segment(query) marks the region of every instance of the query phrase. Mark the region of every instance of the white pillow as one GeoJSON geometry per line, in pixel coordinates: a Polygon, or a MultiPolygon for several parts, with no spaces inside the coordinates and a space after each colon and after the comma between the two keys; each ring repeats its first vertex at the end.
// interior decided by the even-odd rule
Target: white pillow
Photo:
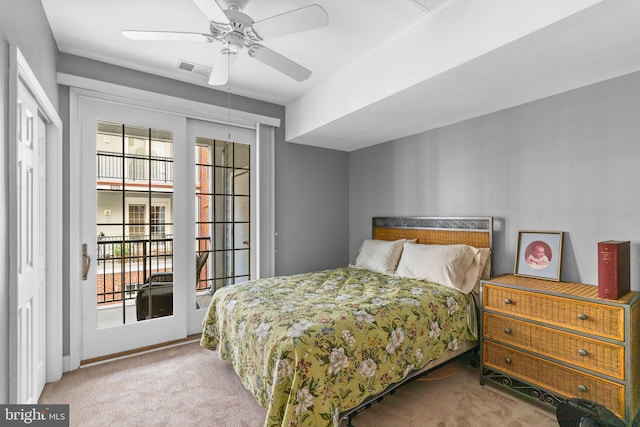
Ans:
{"type": "Polygon", "coordinates": [[[395,274],[402,277],[423,280],[454,288],[468,294],[474,287],[467,289],[464,283],[467,271],[479,251],[478,249],[467,245],[429,245],[409,243],[405,243],[403,251],[395,274]]]}
{"type": "Polygon", "coordinates": [[[367,239],[363,243],[356,260],[355,267],[367,269],[371,271],[392,275],[394,274],[403,249],[404,239],[394,241],[374,240],[367,239]]]}
{"type": "Polygon", "coordinates": [[[465,289],[470,289],[474,292],[479,293],[479,280],[488,278],[490,269],[490,249],[486,248],[478,248],[478,252],[474,257],[469,267],[466,272],[463,287],[465,289]]]}

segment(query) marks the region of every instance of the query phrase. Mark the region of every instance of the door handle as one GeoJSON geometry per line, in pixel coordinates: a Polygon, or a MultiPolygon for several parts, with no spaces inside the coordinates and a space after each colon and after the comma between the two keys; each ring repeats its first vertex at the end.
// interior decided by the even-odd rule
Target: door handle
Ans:
{"type": "Polygon", "coordinates": [[[91,258],[87,253],[87,245],[85,242],[82,246],[82,250],[83,254],[82,253],[83,261],[82,260],[83,268],[83,273],[82,280],[86,282],[88,274],[90,267],[91,262],[91,258]]]}

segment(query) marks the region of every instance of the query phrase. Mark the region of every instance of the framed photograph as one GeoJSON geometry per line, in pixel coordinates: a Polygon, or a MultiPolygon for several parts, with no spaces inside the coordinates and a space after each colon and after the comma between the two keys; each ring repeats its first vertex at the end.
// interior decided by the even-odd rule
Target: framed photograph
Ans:
{"type": "Polygon", "coordinates": [[[563,232],[549,231],[520,231],[518,235],[515,265],[515,275],[532,277],[550,280],[559,281],[561,273],[561,260],[562,252],[563,232]]]}

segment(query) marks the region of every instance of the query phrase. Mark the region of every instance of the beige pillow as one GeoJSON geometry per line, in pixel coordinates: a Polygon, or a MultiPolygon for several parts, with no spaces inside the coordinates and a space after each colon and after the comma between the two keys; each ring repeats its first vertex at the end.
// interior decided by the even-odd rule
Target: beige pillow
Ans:
{"type": "Polygon", "coordinates": [[[374,240],[366,239],[360,249],[359,254],[356,260],[355,267],[367,269],[371,271],[392,275],[394,274],[403,249],[404,239],[394,241],[374,240]]]}
{"type": "MultiPolygon", "coordinates": [[[[481,272],[480,279],[489,279],[491,275],[491,258],[490,256],[491,252],[489,248],[485,249],[486,253],[486,262],[485,262],[481,272]]],[[[481,251],[484,249],[480,249],[481,251]]]]}
{"type": "Polygon", "coordinates": [[[490,249],[486,248],[478,248],[478,252],[474,257],[469,267],[466,272],[463,287],[464,290],[469,289],[474,292],[479,293],[479,280],[488,278],[488,272],[490,269],[490,249]]]}
{"type": "Polygon", "coordinates": [[[466,289],[465,284],[466,272],[480,251],[476,248],[466,245],[429,245],[409,243],[405,243],[396,272],[398,276],[432,282],[457,289],[467,294],[473,289],[466,289]]]}
{"type": "MultiPolygon", "coordinates": [[[[490,278],[491,276],[491,249],[487,248],[481,248],[480,251],[485,251],[486,257],[486,259],[483,266],[482,264],[480,267],[480,279],[484,280],[490,278]]],[[[482,259],[480,262],[482,263],[482,259]]]]}

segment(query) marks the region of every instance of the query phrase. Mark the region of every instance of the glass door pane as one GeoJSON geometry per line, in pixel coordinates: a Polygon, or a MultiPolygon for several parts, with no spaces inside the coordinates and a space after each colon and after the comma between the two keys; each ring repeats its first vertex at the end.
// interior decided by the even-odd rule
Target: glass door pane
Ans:
{"type": "Polygon", "coordinates": [[[173,314],[173,132],[118,123],[98,122],[96,140],[96,201],[97,268],[96,273],[98,328],[105,328],[173,314]]]}
{"type": "Polygon", "coordinates": [[[195,200],[196,206],[196,306],[200,308],[205,307],[210,295],[221,287],[249,280],[251,273],[250,255],[251,249],[251,194],[250,190],[251,164],[251,145],[203,137],[197,137],[195,150],[196,176],[195,200]]]}

